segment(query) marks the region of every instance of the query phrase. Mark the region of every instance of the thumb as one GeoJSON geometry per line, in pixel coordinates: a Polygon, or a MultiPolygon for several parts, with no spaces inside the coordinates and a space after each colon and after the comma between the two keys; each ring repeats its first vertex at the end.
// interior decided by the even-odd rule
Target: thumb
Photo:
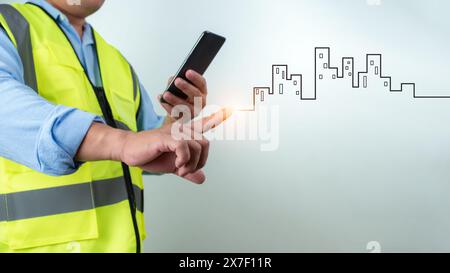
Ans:
{"type": "Polygon", "coordinates": [[[206,177],[205,173],[201,170],[199,170],[197,171],[183,176],[181,177],[192,182],[196,184],[202,184],[206,181],[206,177]]]}

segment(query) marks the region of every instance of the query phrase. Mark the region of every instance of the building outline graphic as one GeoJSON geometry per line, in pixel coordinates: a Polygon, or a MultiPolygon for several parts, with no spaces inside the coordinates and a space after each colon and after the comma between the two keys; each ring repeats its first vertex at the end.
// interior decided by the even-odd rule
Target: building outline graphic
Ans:
{"type": "Polygon", "coordinates": [[[303,84],[304,74],[289,74],[289,68],[287,64],[272,64],[272,82],[270,86],[259,86],[253,87],[252,98],[252,107],[238,110],[250,112],[256,111],[256,105],[258,101],[263,102],[270,96],[275,94],[284,95],[290,86],[301,101],[314,101],[318,100],[317,86],[319,81],[325,80],[327,76],[331,76],[332,80],[346,79],[351,81],[351,86],[353,89],[368,88],[368,75],[376,76],[383,81],[383,85],[389,92],[396,93],[401,93],[406,91],[407,89],[412,91],[412,97],[415,99],[450,99],[450,94],[445,96],[441,95],[418,95],[415,82],[401,82],[399,89],[392,88],[392,76],[383,75],[383,58],[382,54],[366,54],[365,63],[365,71],[360,71],[355,73],[355,57],[341,57],[341,68],[331,65],[331,47],[315,47],[314,52],[314,78],[312,90],[305,90],[303,84]]]}

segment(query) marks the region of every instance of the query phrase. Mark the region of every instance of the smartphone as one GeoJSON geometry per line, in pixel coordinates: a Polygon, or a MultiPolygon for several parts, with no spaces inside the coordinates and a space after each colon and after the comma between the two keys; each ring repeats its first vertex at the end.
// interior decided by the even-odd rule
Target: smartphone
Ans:
{"type": "MultiPolygon", "coordinates": [[[[193,70],[202,75],[203,75],[227,39],[221,36],[208,31],[204,31],[185,60],[173,79],[170,83],[166,92],[169,92],[182,99],[187,99],[188,96],[175,86],[175,78],[181,78],[189,82],[186,78],[185,73],[186,75],[187,70],[193,70]]],[[[160,102],[167,103],[162,97],[160,102]]]]}

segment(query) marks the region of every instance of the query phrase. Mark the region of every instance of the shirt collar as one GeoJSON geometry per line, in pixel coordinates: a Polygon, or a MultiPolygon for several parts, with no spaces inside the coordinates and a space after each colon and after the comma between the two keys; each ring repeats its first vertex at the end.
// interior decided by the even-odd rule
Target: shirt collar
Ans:
{"type": "MultiPolygon", "coordinates": [[[[58,24],[65,24],[70,25],[70,24],[67,17],[60,11],[45,0],[29,0],[28,2],[39,6],[45,10],[52,18],[58,22],[58,24]]],[[[84,26],[84,30],[82,43],[85,45],[90,45],[94,44],[93,35],[91,26],[87,23],[84,26]]]]}
{"type": "Polygon", "coordinates": [[[87,46],[88,45],[94,45],[93,31],[90,25],[86,23],[84,29],[83,35],[83,39],[82,41],[83,45],[87,46]]]}

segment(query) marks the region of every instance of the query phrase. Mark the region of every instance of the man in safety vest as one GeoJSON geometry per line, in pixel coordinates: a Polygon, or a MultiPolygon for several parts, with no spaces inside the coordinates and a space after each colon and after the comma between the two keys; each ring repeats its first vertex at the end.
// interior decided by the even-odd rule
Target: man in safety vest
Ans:
{"type": "MultiPolygon", "coordinates": [[[[159,173],[172,173],[198,184],[206,180],[202,169],[207,161],[209,142],[201,136],[206,126],[217,125],[226,118],[221,112],[202,120],[205,126],[185,128],[184,134],[198,136],[192,139],[171,136],[173,119],[159,116],[155,113],[150,99],[132,67],[120,53],[103,39],[84,19],[102,7],[104,0],[32,0],[25,4],[0,5],[0,252],[139,252],[145,236],[142,172],[159,173]]],[[[189,97],[184,101],[165,91],[163,107],[169,114],[176,105],[186,106],[194,113],[194,98],[200,97],[205,103],[207,92],[206,80],[193,70],[186,73],[189,82],[177,78],[175,84],[189,97]]]]}

